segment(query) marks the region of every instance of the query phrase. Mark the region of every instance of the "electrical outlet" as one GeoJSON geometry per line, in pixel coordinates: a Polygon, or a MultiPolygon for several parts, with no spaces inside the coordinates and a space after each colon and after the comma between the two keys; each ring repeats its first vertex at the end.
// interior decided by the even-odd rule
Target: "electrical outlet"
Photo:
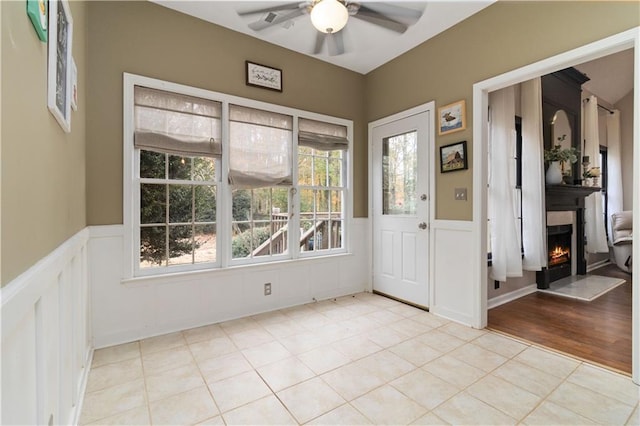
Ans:
{"type": "Polygon", "coordinates": [[[496,280],[494,280],[494,289],[499,289],[500,287],[500,282],[496,280]]]}
{"type": "Polygon", "coordinates": [[[454,196],[455,200],[462,201],[466,201],[467,199],[467,188],[455,188],[454,192],[454,196]]]}
{"type": "Polygon", "coordinates": [[[266,296],[271,295],[272,291],[271,287],[271,283],[265,283],[264,286],[264,295],[266,296]]]}

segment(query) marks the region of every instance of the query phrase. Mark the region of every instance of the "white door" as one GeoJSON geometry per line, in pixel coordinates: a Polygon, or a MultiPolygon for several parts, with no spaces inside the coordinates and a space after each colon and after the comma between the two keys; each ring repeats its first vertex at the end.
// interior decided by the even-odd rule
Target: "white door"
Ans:
{"type": "Polygon", "coordinates": [[[428,155],[429,151],[430,111],[426,111],[373,127],[372,132],[372,187],[373,249],[373,290],[421,307],[428,307],[429,219],[428,181],[429,173],[428,155]]]}

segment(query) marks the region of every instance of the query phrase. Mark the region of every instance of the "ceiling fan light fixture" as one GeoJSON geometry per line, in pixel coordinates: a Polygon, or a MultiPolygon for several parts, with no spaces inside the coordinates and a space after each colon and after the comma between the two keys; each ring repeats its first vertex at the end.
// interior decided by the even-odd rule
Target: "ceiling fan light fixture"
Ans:
{"type": "Polygon", "coordinates": [[[313,7],[310,13],[310,17],[313,25],[317,30],[326,33],[336,33],[342,29],[346,25],[349,15],[349,13],[345,5],[341,2],[337,0],[319,0],[313,7]]]}

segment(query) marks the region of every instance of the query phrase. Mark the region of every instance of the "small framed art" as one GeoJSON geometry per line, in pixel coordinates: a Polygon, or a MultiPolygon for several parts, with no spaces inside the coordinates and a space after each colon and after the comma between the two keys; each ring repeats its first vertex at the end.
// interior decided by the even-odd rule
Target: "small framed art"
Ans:
{"type": "Polygon", "coordinates": [[[439,135],[443,135],[454,132],[466,129],[466,123],[465,100],[461,100],[438,108],[438,123],[439,135]]]}
{"type": "Polygon", "coordinates": [[[47,42],[47,0],[27,0],[27,14],[29,17],[39,38],[43,42],[47,42]]]}
{"type": "Polygon", "coordinates": [[[246,85],[259,87],[281,92],[283,91],[282,82],[282,70],[246,61],[246,85]]]}
{"type": "Polygon", "coordinates": [[[48,66],[48,108],[65,132],[70,132],[71,105],[72,85],[71,79],[72,67],[72,36],[73,22],[68,2],[67,0],[49,0],[48,66]]]}
{"type": "Polygon", "coordinates": [[[466,141],[462,141],[440,147],[440,169],[441,173],[451,172],[453,171],[464,170],[468,168],[467,153],[467,145],[466,141]]]}
{"type": "Polygon", "coordinates": [[[78,103],[78,84],[77,67],[74,59],[72,57],[71,66],[71,108],[76,112],[78,108],[77,101],[78,103]]]}

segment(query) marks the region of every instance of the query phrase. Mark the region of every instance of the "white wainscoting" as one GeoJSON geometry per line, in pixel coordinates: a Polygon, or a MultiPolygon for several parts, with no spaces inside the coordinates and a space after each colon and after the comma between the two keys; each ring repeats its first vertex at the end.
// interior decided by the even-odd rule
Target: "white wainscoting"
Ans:
{"type": "Polygon", "coordinates": [[[475,282],[471,275],[474,270],[471,266],[474,254],[473,245],[472,222],[463,221],[433,220],[430,228],[431,236],[430,312],[468,326],[473,326],[474,296],[473,286],[475,282]]]}
{"type": "Polygon", "coordinates": [[[204,325],[325,299],[370,290],[369,241],[369,219],[355,219],[351,221],[352,236],[350,254],[319,258],[187,273],[141,278],[123,281],[123,257],[124,243],[123,226],[119,225],[90,227],[89,270],[92,289],[92,306],[94,346],[99,348],[204,325]],[[272,295],[264,296],[263,285],[269,281],[272,285],[272,295]]]}
{"type": "Polygon", "coordinates": [[[90,294],[87,278],[87,248],[89,233],[86,228],[78,233],[32,267],[1,289],[0,296],[2,300],[2,407],[1,424],[77,424],[92,354],[89,304],[90,294]]]}

